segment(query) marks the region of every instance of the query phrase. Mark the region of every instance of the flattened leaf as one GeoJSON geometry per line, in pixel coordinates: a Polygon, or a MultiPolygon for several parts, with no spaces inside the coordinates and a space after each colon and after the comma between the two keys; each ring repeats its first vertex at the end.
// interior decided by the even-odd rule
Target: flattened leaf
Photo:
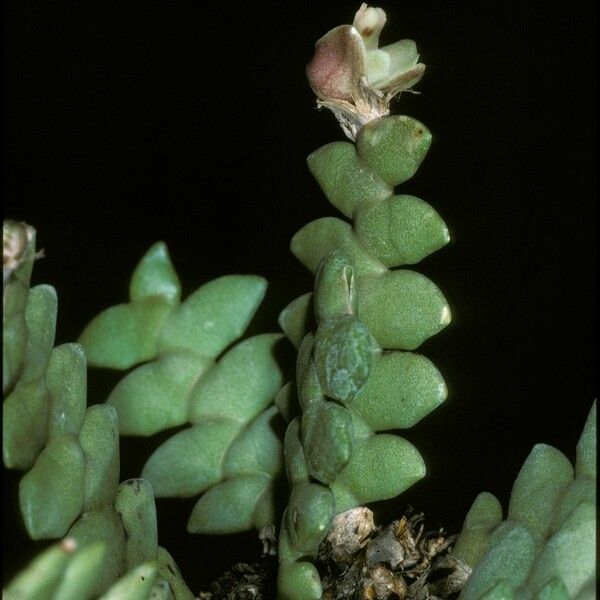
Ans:
{"type": "Polygon", "coordinates": [[[157,565],[155,560],[151,562],[144,563],[127,573],[112,586],[99,600],[147,600],[149,596],[157,576],[157,565]]]}
{"type": "Polygon", "coordinates": [[[285,422],[289,424],[292,419],[300,413],[299,403],[297,396],[297,390],[294,381],[289,381],[281,387],[274,399],[274,403],[285,422]]]}
{"type": "Polygon", "coordinates": [[[98,542],[88,547],[78,550],[71,559],[65,570],[59,586],[55,593],[54,598],[62,600],[80,600],[94,597],[94,591],[98,586],[102,573],[104,562],[107,558],[107,549],[105,543],[98,542]]]}
{"type": "Polygon", "coordinates": [[[168,314],[173,310],[173,306],[161,296],[151,296],[132,304],[122,304],[108,308],[96,316],[85,328],[78,341],[83,345],[90,366],[111,368],[124,370],[154,358],[157,353],[157,336],[168,314]]]}
{"type": "Polygon", "coordinates": [[[295,234],[291,241],[290,249],[296,258],[314,274],[323,258],[335,250],[340,250],[349,257],[357,276],[384,272],[385,268],[382,264],[370,255],[365,247],[361,245],[354,233],[350,224],[334,217],[324,217],[308,223],[295,234]]]}
{"type": "Polygon", "coordinates": [[[348,410],[344,407],[328,401],[307,408],[302,415],[302,446],[309,469],[310,476],[325,484],[330,484],[348,463],[351,457],[354,440],[352,419],[348,410]]]}
{"type": "Polygon", "coordinates": [[[127,569],[131,569],[143,562],[157,559],[158,536],[156,512],[153,491],[149,482],[139,478],[133,478],[120,483],[115,502],[115,508],[121,519],[125,532],[125,561],[127,569]]]}
{"type": "Polygon", "coordinates": [[[321,323],[316,333],[314,349],[314,359],[320,383],[324,393],[333,398],[345,403],[352,402],[367,381],[371,368],[376,347],[369,331],[365,324],[352,315],[328,320],[321,323]]]}
{"type": "Polygon", "coordinates": [[[286,431],[284,441],[284,456],[287,478],[291,484],[296,484],[308,481],[309,475],[308,467],[302,446],[300,436],[300,417],[296,417],[290,423],[286,431]]]}
{"type": "Polygon", "coordinates": [[[49,407],[49,401],[45,381],[45,375],[54,342],[57,306],[56,292],[51,286],[41,285],[31,289],[27,301],[25,317],[28,333],[27,338],[25,364],[18,382],[3,403],[3,459],[6,467],[24,470],[30,468],[46,443],[49,407]]]}
{"type": "Polygon", "coordinates": [[[284,339],[282,334],[262,334],[248,339],[238,344],[225,355],[199,382],[192,394],[189,417],[192,423],[199,423],[205,419],[222,417],[235,420],[242,424],[247,423],[271,403],[276,393],[283,384],[283,378],[281,370],[276,359],[276,346],[284,339]]]}
{"type": "Polygon", "coordinates": [[[51,285],[38,285],[31,289],[28,296],[25,315],[27,327],[27,350],[25,366],[21,377],[21,381],[32,382],[45,376],[46,371],[54,343],[56,326],[58,301],[56,291],[51,285]]]}
{"type": "Polygon", "coordinates": [[[348,217],[352,217],[356,209],[363,203],[386,198],[393,193],[393,189],[362,160],[357,155],[354,145],[348,142],[333,142],[322,147],[310,154],[307,160],[309,169],[331,204],[348,217]]]}
{"type": "Polygon", "coordinates": [[[168,318],[160,333],[159,350],[164,351],[175,349],[187,349],[205,356],[214,358],[243,333],[258,308],[265,294],[267,283],[263,277],[247,275],[230,275],[218,278],[205,284],[187,298],[168,318]]]}
{"type": "Polygon", "coordinates": [[[123,378],[112,391],[107,402],[117,410],[119,418],[119,427],[121,435],[136,435],[149,436],[168,428],[184,424],[188,419],[190,397],[194,386],[198,380],[215,363],[212,359],[203,357],[186,350],[182,350],[164,355],[150,363],[140,366],[123,378]]]}
{"type": "Polygon", "coordinates": [[[60,543],[52,546],[38,556],[21,572],[15,578],[3,592],[3,600],[41,600],[52,597],[53,592],[57,589],[61,578],[71,559],[73,550],[69,544],[60,543]]]}
{"type": "Polygon", "coordinates": [[[534,600],[569,600],[570,597],[568,591],[560,578],[556,577],[552,579],[545,585],[539,591],[534,597],[534,600]]]}
{"type": "Polygon", "coordinates": [[[596,440],[597,423],[596,420],[596,401],[594,401],[586,422],[582,433],[577,445],[576,468],[576,477],[585,477],[596,478],[596,465],[597,461],[596,440]]]}
{"type": "Polygon", "coordinates": [[[163,547],[158,546],[158,575],[167,582],[173,594],[175,600],[194,600],[194,596],[183,580],[179,568],[169,553],[163,547]]]}
{"type": "Polygon", "coordinates": [[[162,444],[150,457],[143,468],[142,477],[149,481],[156,497],[190,497],[198,494],[223,479],[222,465],[225,454],[231,443],[240,430],[240,423],[222,419],[207,421],[177,433],[162,444]]]}
{"type": "Polygon", "coordinates": [[[316,328],[312,306],[313,293],[310,292],[297,298],[288,304],[281,312],[278,319],[278,323],[285,334],[295,347],[298,348],[304,336],[311,330],[316,328]]]}
{"type": "Polygon", "coordinates": [[[467,515],[460,535],[452,551],[454,557],[464,562],[472,568],[476,565],[486,551],[491,532],[502,520],[502,508],[496,497],[487,492],[482,492],[476,498],[467,515]]]}
{"type": "Polygon", "coordinates": [[[357,137],[356,144],[358,155],[384,180],[391,186],[397,185],[411,178],[416,172],[429,149],[432,137],[428,129],[421,123],[410,117],[398,115],[378,119],[366,124],[360,131],[357,137]]]}
{"type": "Polygon", "coordinates": [[[159,296],[171,304],[175,304],[179,302],[181,292],[179,279],[171,262],[167,247],[164,242],[158,242],[152,245],[138,264],[132,276],[129,293],[131,302],[137,302],[148,297],[159,296]]]}
{"type": "Polygon", "coordinates": [[[55,439],[41,452],[32,468],[21,480],[19,487],[19,500],[22,514],[28,534],[34,539],[49,539],[62,537],[82,510],[85,490],[85,461],[83,452],[75,436],[68,434],[55,439]]]}
{"type": "Polygon", "coordinates": [[[85,498],[83,510],[87,511],[96,506],[113,502],[118,486],[120,469],[119,450],[118,417],[114,408],[105,404],[92,406],[87,409],[84,421],[79,436],[80,444],[84,452],[86,465],[85,480],[85,498]]]}
{"type": "Polygon", "coordinates": [[[409,195],[391,196],[384,201],[362,206],[356,216],[355,227],[358,238],[381,263],[388,267],[393,267],[416,263],[448,243],[450,239],[448,228],[435,210],[428,204],[419,198],[409,195]]]}
{"type": "Polygon", "coordinates": [[[392,498],[404,491],[425,475],[425,464],[417,449],[405,439],[395,435],[381,434],[355,441],[352,457],[349,463],[332,484],[331,488],[336,497],[336,512],[341,512],[370,502],[392,498]],[[349,506],[350,495],[355,501],[349,506]]]}
{"type": "Polygon", "coordinates": [[[227,451],[223,465],[223,472],[225,477],[230,478],[239,474],[259,472],[274,476],[278,474],[283,467],[283,453],[282,440],[285,430],[285,424],[277,407],[272,405],[250,423],[245,430],[238,435],[227,451]]]}
{"type": "Polygon", "coordinates": [[[423,356],[408,352],[389,352],[375,357],[368,379],[352,405],[371,426],[374,431],[409,428],[440,405],[447,398],[447,388],[441,375],[433,363],[423,356]]]}
{"type": "Polygon", "coordinates": [[[322,586],[318,571],[313,564],[307,561],[296,562],[290,561],[280,563],[278,574],[278,595],[281,600],[318,600],[322,598],[322,586]]]}
{"type": "Polygon", "coordinates": [[[332,492],[328,487],[317,484],[305,482],[293,486],[291,492],[287,508],[282,521],[282,529],[284,528],[287,535],[289,545],[297,557],[304,556],[316,557],[319,545],[329,530],[334,514],[337,509],[332,492]]]}
{"type": "Polygon", "coordinates": [[[33,464],[46,443],[49,406],[49,399],[45,385],[41,381],[25,383],[19,381],[15,387],[3,403],[3,456],[4,464],[7,468],[23,470],[29,469],[33,464]]]}
{"type": "Polygon", "coordinates": [[[533,448],[520,470],[513,486],[508,514],[508,518],[524,524],[529,530],[538,545],[542,543],[550,528],[555,508],[564,493],[573,480],[573,468],[567,458],[557,449],[545,444],[536,444],[533,448]]]}
{"type": "Polygon", "coordinates": [[[471,575],[461,593],[461,600],[476,600],[489,591],[496,585],[503,581],[514,589],[520,587],[525,581],[534,558],[535,550],[535,543],[529,532],[524,526],[515,523],[508,527],[503,529],[495,544],[489,547],[485,554],[478,563],[476,568],[471,575]]]}
{"type": "Polygon", "coordinates": [[[85,355],[82,347],[78,344],[62,344],[54,349],[51,355],[46,376],[46,382],[50,399],[50,409],[48,427],[48,439],[52,440],[66,434],[78,435],[84,420],[87,401],[87,368],[85,355]]]}
{"type": "Polygon", "coordinates": [[[86,512],[76,521],[67,534],[76,540],[79,548],[83,549],[94,545],[100,541],[106,545],[106,557],[97,582],[93,589],[93,596],[95,597],[104,592],[125,570],[124,551],[125,547],[124,530],[120,519],[113,507],[108,505],[86,512]]]}
{"type": "Polygon", "coordinates": [[[331,252],[322,259],[317,269],[315,280],[315,291],[314,295],[315,313],[318,321],[355,314],[357,310],[356,283],[353,264],[350,259],[343,251],[338,249],[331,252]]]}
{"type": "Polygon", "coordinates": [[[594,505],[583,501],[567,517],[560,528],[547,542],[537,558],[529,576],[528,585],[533,590],[537,589],[552,577],[556,576],[560,577],[568,591],[570,598],[575,598],[580,591],[584,588],[591,574],[595,572],[596,558],[596,509],[594,505]]]}
{"type": "Polygon", "coordinates": [[[451,315],[447,301],[437,286],[425,276],[410,270],[396,270],[382,275],[359,280],[358,293],[360,306],[359,315],[382,348],[412,350],[450,323],[451,315]]]}
{"type": "MultiPolygon", "coordinates": [[[[260,474],[242,474],[227,480],[213,487],[204,494],[195,506],[187,524],[187,528],[190,533],[215,534],[223,534],[234,533],[251,529],[256,526],[255,514],[259,508],[259,504],[268,500],[265,495],[271,484],[272,480],[268,475],[260,474]]],[[[275,521],[274,513],[271,523],[275,521]]]]}

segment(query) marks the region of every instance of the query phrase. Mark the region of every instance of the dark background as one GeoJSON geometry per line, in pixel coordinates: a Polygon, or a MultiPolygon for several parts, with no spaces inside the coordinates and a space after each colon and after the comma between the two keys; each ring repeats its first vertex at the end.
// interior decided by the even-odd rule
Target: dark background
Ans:
{"type": "MultiPolygon", "coordinates": [[[[279,309],[311,287],[311,277],[288,251],[289,239],[307,221],[334,213],[307,171],[304,157],[321,145],[344,137],[330,114],[317,111],[302,72],[317,38],[336,25],[351,21],[359,2],[252,2],[239,9],[222,2],[57,2],[14,0],[5,2],[4,214],[33,224],[47,256],[36,263],[33,281],[55,284],[59,295],[58,343],[75,340],[85,323],[102,308],[125,300],[130,272],[145,250],[157,239],[166,240],[187,293],[211,278],[228,273],[258,273],[270,280],[268,295],[251,328],[253,332],[274,330],[279,309]]],[[[424,121],[434,134],[433,147],[416,176],[401,188],[432,203],[452,229],[453,243],[415,267],[442,288],[453,308],[453,324],[420,348],[444,373],[451,393],[447,403],[404,435],[423,452],[429,476],[398,499],[378,506],[380,519],[392,518],[408,503],[426,512],[428,526],[456,532],[475,495],[483,489],[495,493],[506,507],[512,482],[534,442],[554,444],[573,460],[575,445],[595,394],[595,309],[596,11],[594,2],[439,2],[423,0],[384,3],[389,18],[382,40],[385,45],[405,36],[415,39],[428,69],[416,95],[404,94],[394,110],[424,121]]],[[[218,538],[189,536],[184,526],[195,500],[158,500],[159,540],[175,557],[193,591],[198,592],[227,565],[259,556],[255,533],[218,538]]],[[[17,473],[4,473],[4,569],[7,578],[45,544],[28,541],[17,510],[17,473]]],[[[150,440],[122,439],[122,479],[138,475],[144,460],[167,434],[150,440]]],[[[116,380],[112,374],[90,373],[90,403],[102,402],[116,380]]]]}

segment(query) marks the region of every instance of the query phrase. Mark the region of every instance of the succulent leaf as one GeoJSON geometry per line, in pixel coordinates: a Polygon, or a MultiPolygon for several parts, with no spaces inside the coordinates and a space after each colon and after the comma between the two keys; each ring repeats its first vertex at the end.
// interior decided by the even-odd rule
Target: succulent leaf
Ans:
{"type": "Polygon", "coordinates": [[[19,487],[19,499],[21,511],[28,534],[33,539],[51,539],[63,536],[82,510],[85,494],[85,461],[83,452],[77,438],[71,434],[65,434],[51,441],[39,455],[34,465],[21,480],[19,487]]]}

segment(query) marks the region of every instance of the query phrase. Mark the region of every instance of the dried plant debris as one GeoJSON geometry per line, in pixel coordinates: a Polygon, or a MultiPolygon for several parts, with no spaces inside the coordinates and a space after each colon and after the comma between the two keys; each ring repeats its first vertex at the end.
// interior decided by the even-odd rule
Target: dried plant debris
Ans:
{"type": "Polygon", "coordinates": [[[332,529],[320,549],[319,562],[327,573],[323,578],[324,600],[422,600],[440,598],[455,598],[470,574],[470,569],[460,561],[453,558],[449,553],[456,536],[447,536],[443,530],[425,531],[423,513],[416,514],[409,508],[404,516],[384,528],[374,526],[372,512],[363,507],[339,515],[334,522],[332,529]]]}
{"type": "MultiPolygon", "coordinates": [[[[320,547],[316,565],[321,573],[323,584],[323,600],[431,600],[456,598],[471,573],[470,568],[449,553],[457,536],[447,536],[443,530],[426,531],[423,513],[416,513],[409,507],[401,518],[382,528],[375,525],[372,511],[365,507],[358,507],[337,515],[326,538],[320,547]]],[[[236,565],[211,585],[211,591],[201,593],[198,600],[271,600],[275,598],[274,583],[277,560],[266,554],[260,561],[251,565],[241,563],[236,565]]]]}
{"type": "Polygon", "coordinates": [[[252,564],[240,563],[235,565],[218,579],[212,583],[210,592],[201,592],[197,600],[264,600],[275,598],[275,581],[277,569],[277,559],[267,553],[257,562],[252,564]]]}

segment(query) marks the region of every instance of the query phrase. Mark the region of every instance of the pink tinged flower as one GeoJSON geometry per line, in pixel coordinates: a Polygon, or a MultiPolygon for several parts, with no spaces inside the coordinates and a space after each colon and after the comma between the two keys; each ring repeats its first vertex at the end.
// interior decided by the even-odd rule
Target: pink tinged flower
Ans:
{"type": "Polygon", "coordinates": [[[402,40],[382,48],[378,47],[380,34],[386,22],[386,16],[383,10],[362,4],[357,12],[352,26],[344,25],[332,29],[316,43],[314,56],[306,70],[308,81],[318,98],[317,106],[325,106],[334,112],[347,136],[353,140],[362,126],[371,120],[389,114],[389,104],[392,98],[409,89],[419,81],[426,66],[418,62],[419,55],[413,40],[402,40]]]}

